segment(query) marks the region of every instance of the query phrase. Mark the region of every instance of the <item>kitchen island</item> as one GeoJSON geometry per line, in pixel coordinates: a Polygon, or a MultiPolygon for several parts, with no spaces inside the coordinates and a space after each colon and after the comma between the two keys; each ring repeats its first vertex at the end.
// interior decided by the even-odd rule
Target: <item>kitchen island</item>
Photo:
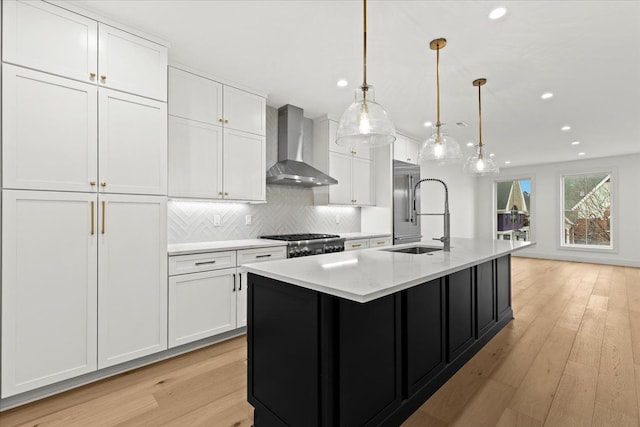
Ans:
{"type": "Polygon", "coordinates": [[[410,415],[512,319],[511,298],[510,253],[532,244],[528,242],[499,241],[470,239],[452,239],[450,252],[438,251],[416,255],[389,251],[411,246],[433,246],[431,242],[275,261],[245,266],[249,272],[248,317],[248,400],[255,407],[254,427],[291,426],[397,426],[410,415]]]}

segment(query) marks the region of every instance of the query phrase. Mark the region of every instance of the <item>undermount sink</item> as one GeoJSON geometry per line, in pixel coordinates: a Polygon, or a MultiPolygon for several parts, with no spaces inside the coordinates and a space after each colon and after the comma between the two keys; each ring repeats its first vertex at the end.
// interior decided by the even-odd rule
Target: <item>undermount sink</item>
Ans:
{"type": "Polygon", "coordinates": [[[383,249],[383,250],[391,252],[405,253],[410,254],[422,254],[429,253],[442,250],[442,248],[431,247],[419,246],[412,246],[414,247],[409,247],[397,249],[383,249]]]}

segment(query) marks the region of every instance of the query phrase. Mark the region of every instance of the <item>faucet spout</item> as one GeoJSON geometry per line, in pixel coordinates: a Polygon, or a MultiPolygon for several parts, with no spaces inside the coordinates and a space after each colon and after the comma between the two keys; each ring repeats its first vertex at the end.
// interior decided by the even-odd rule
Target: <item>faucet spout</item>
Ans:
{"type": "Polygon", "coordinates": [[[444,234],[442,237],[433,239],[443,242],[444,245],[443,252],[450,252],[450,217],[448,197],[448,188],[445,182],[439,179],[431,178],[420,179],[415,185],[413,193],[413,215],[434,215],[443,216],[444,221],[444,234]],[[416,198],[417,190],[422,182],[438,182],[443,185],[445,193],[444,209],[444,213],[422,213],[418,212],[416,204],[416,198]]]}

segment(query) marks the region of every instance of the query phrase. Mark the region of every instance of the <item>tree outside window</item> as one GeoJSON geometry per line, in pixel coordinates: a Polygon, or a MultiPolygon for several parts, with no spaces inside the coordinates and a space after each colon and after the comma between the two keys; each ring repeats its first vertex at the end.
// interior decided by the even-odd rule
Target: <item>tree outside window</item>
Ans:
{"type": "Polygon", "coordinates": [[[564,235],[562,242],[562,246],[603,247],[612,248],[611,237],[611,173],[603,172],[590,174],[568,175],[562,177],[564,235]]]}

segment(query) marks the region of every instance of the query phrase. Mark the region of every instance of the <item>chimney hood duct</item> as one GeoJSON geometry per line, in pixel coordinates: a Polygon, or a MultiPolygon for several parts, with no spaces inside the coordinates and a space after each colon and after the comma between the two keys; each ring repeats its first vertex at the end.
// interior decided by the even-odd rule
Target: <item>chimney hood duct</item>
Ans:
{"type": "Polygon", "coordinates": [[[305,145],[305,137],[303,129],[303,109],[288,104],[278,108],[278,162],[266,172],[266,184],[292,185],[310,187],[337,184],[338,181],[304,162],[303,156],[308,158],[307,154],[311,154],[311,149],[308,145],[308,153],[304,153],[305,145]]]}

